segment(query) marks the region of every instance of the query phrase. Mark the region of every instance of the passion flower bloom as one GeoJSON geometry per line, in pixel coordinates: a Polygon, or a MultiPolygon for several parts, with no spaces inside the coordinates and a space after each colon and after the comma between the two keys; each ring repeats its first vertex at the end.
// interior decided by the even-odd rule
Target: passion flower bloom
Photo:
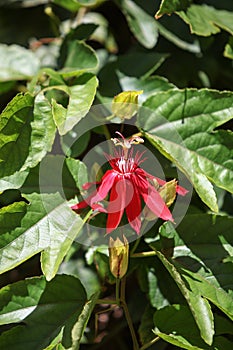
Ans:
{"type": "MultiPolygon", "coordinates": [[[[166,221],[174,221],[170,211],[159,191],[159,186],[164,186],[167,182],[150,174],[141,168],[140,165],[145,159],[142,158],[144,153],[134,152],[134,148],[131,148],[132,144],[142,143],[144,141],[139,137],[133,137],[129,139],[125,139],[121,134],[117,132],[122,137],[122,141],[118,139],[112,139],[116,146],[122,146],[119,151],[115,149],[114,156],[106,155],[108,161],[111,169],[106,171],[100,182],[84,184],[83,188],[87,190],[93,185],[96,185],[96,189],[84,200],[71,207],[74,210],[79,212],[82,209],[89,206],[94,210],[107,213],[107,219],[106,230],[108,234],[118,227],[125,211],[129,223],[138,235],[140,232],[141,224],[142,202],[144,202],[144,206],[156,216],[166,221]],[[106,209],[103,204],[105,199],[109,194],[109,199],[106,209]]],[[[184,195],[188,192],[180,186],[176,185],[176,193],[184,195]]]]}

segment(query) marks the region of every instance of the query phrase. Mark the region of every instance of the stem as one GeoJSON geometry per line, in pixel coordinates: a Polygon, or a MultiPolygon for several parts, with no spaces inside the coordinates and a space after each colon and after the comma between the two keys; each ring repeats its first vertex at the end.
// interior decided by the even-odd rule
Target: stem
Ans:
{"type": "Polygon", "coordinates": [[[108,125],[103,124],[105,125],[102,125],[102,126],[104,133],[105,137],[107,140],[111,140],[111,135],[107,126],[108,125]]]}
{"type": "Polygon", "coordinates": [[[139,236],[138,240],[137,238],[132,249],[130,253],[130,256],[133,255],[137,248],[140,242],[141,238],[139,236]]]}
{"type": "Polygon", "coordinates": [[[133,258],[143,257],[141,258],[146,257],[156,256],[156,252],[154,251],[147,251],[149,252],[145,252],[135,253],[130,256],[133,258]]]}
{"type": "Polygon", "coordinates": [[[133,349],[135,350],[139,350],[139,346],[137,340],[137,339],[133,325],[133,323],[129,312],[128,307],[125,300],[125,291],[126,279],[124,276],[121,280],[121,294],[120,298],[121,302],[121,305],[124,311],[125,317],[129,327],[133,343],[133,349]]]}
{"type": "Polygon", "coordinates": [[[161,339],[158,337],[157,337],[155,338],[149,342],[143,345],[140,349],[140,350],[144,350],[148,348],[158,341],[159,340],[161,339]]]}
{"type": "MultiPolygon", "coordinates": [[[[102,125],[103,130],[105,138],[106,138],[106,140],[110,141],[111,139],[111,135],[107,126],[108,125],[103,124],[105,125],[102,125]]],[[[111,154],[113,150],[112,149],[112,145],[109,141],[108,143],[109,153],[111,154]]]]}
{"type": "Polygon", "coordinates": [[[117,305],[120,305],[120,281],[121,281],[118,277],[116,280],[116,293],[115,291],[116,295],[116,301],[117,305]]]}

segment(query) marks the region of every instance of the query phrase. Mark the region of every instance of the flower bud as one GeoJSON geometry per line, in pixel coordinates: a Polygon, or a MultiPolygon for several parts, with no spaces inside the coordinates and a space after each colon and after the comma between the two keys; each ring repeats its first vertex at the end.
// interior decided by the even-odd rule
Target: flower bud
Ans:
{"type": "Polygon", "coordinates": [[[121,278],[126,274],[128,267],[129,247],[128,241],[127,240],[125,236],[123,236],[123,243],[118,237],[115,241],[112,237],[110,237],[109,244],[109,260],[110,268],[111,272],[115,278],[121,278]]]}
{"type": "Polygon", "coordinates": [[[161,196],[165,202],[168,208],[169,207],[170,207],[175,200],[176,196],[176,193],[177,181],[174,179],[170,181],[165,183],[159,190],[159,192],[161,196]]]}
{"type": "Polygon", "coordinates": [[[122,119],[130,119],[137,113],[138,109],[138,95],[142,94],[144,92],[141,90],[139,91],[128,91],[122,92],[114,97],[114,99],[112,105],[112,111],[113,115],[118,117],[122,119]]]}

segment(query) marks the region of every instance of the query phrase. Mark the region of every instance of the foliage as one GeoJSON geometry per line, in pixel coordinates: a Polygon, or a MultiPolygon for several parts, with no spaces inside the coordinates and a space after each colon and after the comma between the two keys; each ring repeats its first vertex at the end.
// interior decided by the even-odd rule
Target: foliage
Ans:
{"type": "MultiPolygon", "coordinates": [[[[0,127],[0,266],[1,280],[0,301],[0,350],[42,349],[96,349],[109,346],[113,349],[170,349],[231,350],[233,338],[233,247],[232,224],[233,142],[232,123],[233,113],[232,70],[233,48],[233,6],[229,1],[157,0],[150,1],[132,0],[3,0],[0,5],[0,100],[1,104],[0,127]],[[109,265],[108,239],[112,234],[105,236],[106,214],[90,210],[76,213],[70,209],[85,193],[85,183],[99,181],[106,170],[106,161],[100,146],[115,136],[115,131],[121,131],[127,137],[135,134],[142,138],[150,160],[144,161],[155,176],[161,177],[161,170],[168,181],[176,177],[189,192],[186,196],[178,198],[170,207],[176,222],[150,221],[152,217],[147,217],[148,228],[143,235],[124,233],[129,240],[129,265],[124,261],[124,273],[128,265],[127,275],[120,279],[112,276],[109,265]],[[100,320],[103,313],[109,319],[106,324],[100,320]],[[96,228],[101,228],[102,236],[98,237],[96,228]],[[103,304],[110,305],[109,312],[103,304]]],[[[114,269],[118,277],[123,250],[117,246],[117,264],[114,269]]],[[[171,203],[176,195],[168,195],[171,203]]],[[[111,140],[106,147],[112,147],[111,140]]]]}

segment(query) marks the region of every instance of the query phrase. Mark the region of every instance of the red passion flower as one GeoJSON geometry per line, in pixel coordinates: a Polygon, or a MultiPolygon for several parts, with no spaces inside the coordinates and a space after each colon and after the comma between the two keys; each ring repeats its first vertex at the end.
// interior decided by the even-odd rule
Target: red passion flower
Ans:
{"type": "MultiPolygon", "coordinates": [[[[167,182],[150,174],[138,166],[145,160],[142,157],[144,153],[134,152],[133,148],[131,148],[132,144],[142,143],[144,140],[137,136],[134,136],[129,139],[125,139],[118,131],[117,133],[121,136],[122,140],[115,138],[112,140],[116,146],[121,146],[120,150],[115,150],[114,156],[105,155],[112,169],[106,171],[100,182],[84,184],[83,188],[87,190],[93,185],[98,186],[86,199],[70,207],[75,211],[79,211],[85,207],[90,206],[94,210],[107,213],[107,217],[106,232],[110,233],[119,226],[124,212],[125,211],[130,225],[137,234],[140,234],[141,223],[142,201],[144,201],[145,206],[156,216],[166,221],[173,221],[172,215],[167,205],[154,184],[155,181],[159,186],[163,186],[167,182]],[[100,202],[104,200],[109,193],[109,199],[106,209],[100,202]]],[[[185,195],[188,191],[180,186],[176,185],[176,194],[185,195]]]]}

